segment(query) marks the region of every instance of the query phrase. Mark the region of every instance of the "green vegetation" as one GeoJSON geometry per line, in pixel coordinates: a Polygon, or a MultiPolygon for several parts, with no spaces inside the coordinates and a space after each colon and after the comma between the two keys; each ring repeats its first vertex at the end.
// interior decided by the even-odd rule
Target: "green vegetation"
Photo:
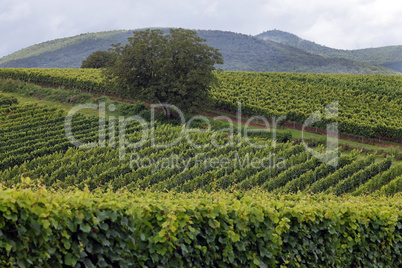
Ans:
{"type": "MultiPolygon", "coordinates": [[[[242,102],[242,113],[250,115],[261,115],[269,119],[285,115],[287,120],[302,124],[316,111],[324,111],[325,107],[334,102],[338,103],[339,113],[334,121],[338,122],[339,133],[347,133],[362,137],[370,138],[376,136],[392,138],[396,140],[402,140],[402,78],[394,76],[368,76],[346,75],[300,74],[225,72],[219,75],[221,87],[213,90],[212,94],[216,100],[218,108],[234,112],[238,109],[237,102],[242,102]]],[[[323,117],[321,121],[312,125],[325,129],[326,125],[333,120],[323,117]]]]}
{"type": "Polygon", "coordinates": [[[379,190],[379,194],[382,195],[386,195],[390,196],[402,191],[402,176],[399,176],[391,181],[390,183],[385,185],[379,190]]]}
{"type": "Polygon", "coordinates": [[[400,174],[402,174],[402,163],[400,163],[389,169],[385,172],[383,172],[377,175],[369,182],[361,186],[353,192],[353,195],[369,194],[378,191],[382,193],[386,193],[390,195],[397,192],[402,191],[401,184],[397,184],[399,180],[395,177],[401,177],[400,174]],[[391,184],[390,187],[386,185],[391,184]],[[381,187],[385,187],[384,189],[381,187]]]}
{"type": "MultiPolygon", "coordinates": [[[[310,148],[326,157],[318,159],[310,154],[299,140],[291,141],[292,135],[286,131],[280,130],[273,141],[273,133],[253,133],[246,138],[246,128],[238,126],[230,133],[231,120],[211,118],[211,126],[204,120],[188,120],[196,115],[186,114],[187,129],[176,118],[167,122],[164,116],[156,115],[156,123],[149,124],[131,115],[139,115],[148,122],[152,115],[145,102],[122,103],[102,95],[95,96],[77,88],[115,94],[102,82],[100,70],[22,69],[0,69],[0,77],[19,79],[30,83],[6,79],[0,82],[0,267],[28,267],[34,264],[43,267],[159,267],[201,266],[210,267],[319,267],[402,267],[400,246],[402,241],[402,163],[396,161],[401,150],[395,149],[395,157],[389,156],[392,150],[369,154],[342,146],[339,151],[325,149],[325,140],[308,140],[310,148]],[[61,109],[86,103],[92,117],[77,113],[68,115],[61,109]],[[42,103],[51,102],[56,106],[42,106],[29,102],[28,97],[42,103]],[[46,88],[32,83],[55,85],[68,88],[46,88]]],[[[391,137],[401,128],[401,79],[395,76],[322,75],[300,74],[217,72],[221,85],[211,90],[217,106],[235,113],[238,100],[243,103],[241,112],[252,115],[275,116],[285,115],[291,120],[302,120],[316,110],[329,115],[324,109],[330,102],[339,100],[339,113],[336,119],[340,127],[350,122],[366,136],[374,136],[377,130],[363,127],[384,122],[382,131],[391,137]]]]}
{"type": "MultiPolygon", "coordinates": [[[[345,75],[278,73],[217,72],[217,76],[221,86],[212,88],[211,93],[215,101],[215,107],[232,112],[236,112],[238,108],[237,103],[242,102],[242,112],[251,116],[260,115],[270,120],[274,117],[286,116],[287,121],[303,124],[310,115],[317,111],[324,113],[325,106],[334,102],[338,102],[339,115],[334,119],[338,124],[339,132],[354,135],[361,138],[372,138],[376,137],[391,138],[395,140],[402,140],[402,78],[398,76],[379,76],[345,75]]],[[[0,77],[16,79],[31,82],[65,86],[115,94],[117,90],[111,90],[106,86],[101,77],[101,71],[94,69],[19,69],[5,68],[0,70],[0,77]]],[[[332,121],[324,118],[312,126],[325,129],[327,123],[332,121]]]]}
{"type": "MultiPolygon", "coordinates": [[[[106,88],[101,75],[101,70],[97,69],[59,69],[55,68],[51,69],[31,68],[2,68],[0,71],[0,78],[19,80],[30,83],[34,83],[42,85],[46,85],[88,90],[89,91],[93,90],[104,93],[106,92],[106,88]]],[[[108,89],[107,92],[113,94],[117,92],[108,89]]]]}
{"type": "MultiPolygon", "coordinates": [[[[21,104],[36,104],[43,106],[60,109],[66,112],[70,111],[76,104],[89,103],[93,103],[98,104],[104,101],[105,107],[112,104],[115,108],[113,112],[106,110],[105,112],[107,116],[128,116],[139,115],[150,123],[151,119],[151,112],[146,103],[139,101],[133,102],[133,100],[129,100],[122,98],[108,97],[102,94],[94,92],[90,94],[84,91],[60,88],[52,88],[40,86],[29,83],[8,79],[4,80],[0,80],[0,90],[5,97],[5,103],[10,103],[9,99],[13,99],[16,104],[18,98],[21,104]]],[[[180,118],[171,118],[169,121],[162,113],[157,110],[154,116],[157,121],[176,126],[181,124],[180,118]]],[[[229,128],[230,124],[225,120],[206,116],[214,124],[210,126],[212,130],[219,130],[225,128],[229,128]]],[[[292,135],[289,130],[278,130],[275,138],[279,141],[288,141],[292,139],[292,135]]],[[[83,109],[79,112],[87,116],[94,116],[99,117],[99,111],[91,109],[83,109]]],[[[257,133],[249,133],[249,136],[255,137],[268,138],[272,138],[272,132],[264,133],[257,133]]],[[[205,127],[205,122],[201,121],[193,121],[191,126],[201,128],[205,127]]],[[[184,115],[186,123],[197,114],[185,113],[184,115]]],[[[244,132],[245,126],[239,125],[234,128],[234,133],[238,133],[238,131],[244,132]]]]}
{"type": "Polygon", "coordinates": [[[0,95],[0,106],[3,105],[8,105],[17,104],[18,102],[18,101],[16,98],[12,97],[4,96],[5,95],[0,95]]]}
{"type": "MultiPolygon", "coordinates": [[[[338,169],[334,170],[325,163],[311,156],[301,144],[281,143],[288,137],[277,134],[277,143],[260,136],[245,138],[245,133],[237,133],[235,137],[223,130],[208,131],[192,128],[185,130],[180,126],[158,123],[152,128],[145,128],[138,122],[132,122],[122,128],[120,118],[119,123],[106,120],[103,132],[99,127],[102,117],[85,117],[80,114],[73,115],[71,123],[66,122],[66,114],[58,109],[24,104],[4,104],[0,110],[0,117],[2,140],[0,155],[0,176],[4,184],[10,187],[20,182],[22,174],[48,186],[64,188],[73,187],[96,189],[110,187],[115,190],[125,187],[132,189],[173,190],[177,192],[190,192],[199,189],[211,192],[219,189],[231,191],[258,188],[281,192],[281,187],[290,190],[287,184],[304,176],[308,171],[327,170],[319,181],[310,181],[303,184],[303,188],[316,192],[322,192],[334,187],[330,192],[337,193],[351,192],[371,179],[390,168],[390,159],[382,160],[371,167],[374,162],[374,155],[356,159],[357,152],[340,157],[338,169]],[[65,135],[66,127],[70,127],[76,143],[81,143],[81,148],[76,148],[69,135],[65,135]],[[346,188],[342,186],[345,182],[354,185],[346,188]],[[364,172],[363,180],[359,172],[364,172]],[[342,192],[336,191],[342,187],[342,192]]],[[[329,159],[336,157],[336,152],[327,152],[329,159]]],[[[401,175],[401,170],[395,170],[394,177],[401,175]]],[[[140,112],[142,104],[134,107],[140,112]]],[[[315,149],[323,152],[323,147],[319,146],[315,149]]]]}
{"type": "Polygon", "coordinates": [[[110,64],[113,58],[113,54],[111,52],[105,51],[96,51],[88,56],[81,64],[81,68],[95,68],[93,69],[103,68],[107,67],[108,64],[110,64]]]}
{"type": "MultiPolygon", "coordinates": [[[[260,38],[238,33],[210,30],[198,30],[196,35],[207,40],[206,44],[219,50],[223,55],[224,64],[218,67],[223,70],[238,71],[264,71],[318,73],[343,73],[366,74],[401,74],[387,67],[394,68],[395,63],[389,60],[381,67],[378,62],[371,63],[365,62],[364,58],[358,60],[339,57],[329,57],[313,54],[293,47],[269,40],[265,41],[260,38]]],[[[133,31],[116,31],[82,34],[77,36],[59,39],[38,44],[16,52],[0,59],[0,67],[56,68],[79,68],[83,60],[96,51],[105,51],[113,44],[120,43],[124,46],[127,42],[127,38],[132,36],[133,31]]],[[[369,50],[367,55],[374,57],[380,53],[369,50]]],[[[170,29],[161,29],[166,33],[170,29]]],[[[393,53],[388,55],[397,55],[393,53]]]]}
{"type": "Polygon", "coordinates": [[[394,70],[398,72],[402,72],[402,46],[388,46],[384,47],[350,50],[335,49],[319,45],[309,41],[300,38],[293,34],[277,30],[271,30],[255,36],[264,40],[268,40],[293,47],[310,53],[330,58],[341,58],[368,63],[376,65],[380,65],[394,70]]]}
{"type": "Polygon", "coordinates": [[[199,192],[190,194],[166,193],[152,193],[145,191],[126,192],[63,190],[55,192],[34,184],[25,177],[18,188],[8,189],[0,188],[1,231],[0,242],[0,262],[3,267],[28,267],[34,264],[43,267],[161,267],[237,267],[241,266],[254,267],[325,267],[402,267],[400,245],[402,238],[401,195],[390,198],[356,197],[339,198],[321,195],[316,196],[300,195],[277,196],[260,192],[238,193],[218,193],[208,194],[199,192]]]}
{"type": "Polygon", "coordinates": [[[22,66],[30,68],[36,67],[45,68],[64,68],[68,67],[73,68],[79,68],[83,60],[89,56],[92,53],[99,50],[106,50],[113,43],[125,42],[131,33],[128,31],[109,31],[105,32],[91,33],[81,34],[76,36],[58,39],[34,45],[11,54],[0,59],[0,66],[15,67],[20,67],[22,66]]]}
{"type": "Polygon", "coordinates": [[[122,95],[161,104],[167,117],[170,118],[170,107],[165,104],[174,105],[182,109],[193,111],[208,104],[211,98],[209,93],[211,87],[217,84],[214,65],[222,63],[221,54],[215,49],[204,44],[205,40],[197,36],[195,31],[180,29],[171,29],[167,35],[161,30],[149,30],[134,32],[134,36],[128,39],[129,44],[122,46],[118,44],[113,45],[114,49],[112,55],[115,61],[104,69],[106,84],[122,95]]]}
{"type": "Polygon", "coordinates": [[[77,104],[94,101],[94,99],[91,94],[76,89],[72,90],[65,90],[58,88],[43,87],[29,83],[16,81],[9,79],[5,80],[0,78],[0,90],[5,93],[10,93],[17,94],[20,96],[28,97],[43,100],[53,101],[66,104],[77,104]]]}

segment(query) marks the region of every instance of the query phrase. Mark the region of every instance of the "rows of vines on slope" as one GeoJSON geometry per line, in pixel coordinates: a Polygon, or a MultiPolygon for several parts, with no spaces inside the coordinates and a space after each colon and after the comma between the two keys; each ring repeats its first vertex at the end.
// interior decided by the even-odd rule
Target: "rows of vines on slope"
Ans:
{"type": "MultiPolygon", "coordinates": [[[[336,169],[329,168],[326,164],[313,157],[307,152],[302,144],[296,145],[289,143],[274,143],[268,140],[264,149],[253,146],[243,139],[239,142],[239,136],[231,137],[223,132],[209,132],[189,130],[184,133],[192,141],[193,145],[183,138],[171,146],[166,146],[180,137],[183,127],[159,124],[150,129],[143,130],[141,124],[135,123],[126,126],[126,138],[122,140],[118,138],[119,127],[115,124],[112,132],[106,121],[106,143],[90,150],[75,148],[63,133],[65,113],[55,109],[30,105],[4,104],[0,109],[1,133],[3,134],[0,165],[2,178],[7,185],[14,185],[24,173],[35,179],[40,179],[47,185],[66,187],[76,185],[82,188],[87,184],[91,189],[110,186],[116,189],[126,186],[132,189],[170,190],[187,192],[202,189],[209,191],[217,189],[234,190],[244,190],[258,187],[277,192],[302,190],[316,192],[329,191],[337,193],[352,192],[365,183],[377,178],[379,172],[389,173],[390,161],[374,163],[375,155],[356,160],[353,153],[351,158],[341,157],[336,169]],[[143,135],[150,137],[138,148],[133,147],[127,142],[134,143],[140,141],[143,135]],[[120,147],[122,141],[125,145],[125,161],[121,161],[120,147]],[[216,147],[198,146],[210,144],[214,137],[218,143],[216,147]],[[230,140],[237,141],[228,146],[230,140]],[[114,137],[109,135],[115,133],[114,137]]],[[[73,135],[82,142],[96,142],[99,137],[99,120],[93,117],[87,118],[77,113],[72,122],[73,135]]],[[[264,141],[255,137],[251,143],[264,141]]]]}
{"type": "MultiPolygon", "coordinates": [[[[179,136],[182,127],[159,125],[155,130],[155,138],[144,143],[142,147],[137,149],[127,148],[127,154],[136,153],[137,159],[147,159],[151,162],[138,165],[119,160],[119,151],[110,147],[100,147],[88,150],[75,148],[61,135],[59,127],[54,131],[44,132],[42,136],[37,134],[53,115],[62,116],[54,109],[50,114],[48,109],[35,106],[18,105],[10,108],[20,111],[20,117],[8,117],[4,114],[2,120],[9,128],[4,140],[8,149],[15,147],[15,151],[2,150],[3,157],[1,177],[6,185],[18,183],[22,174],[41,180],[44,184],[63,187],[76,186],[82,188],[86,185],[92,189],[109,185],[115,189],[126,187],[133,189],[171,190],[189,192],[199,189],[210,191],[218,189],[248,189],[260,186],[270,191],[281,191],[293,183],[302,180],[309,192],[317,188],[322,192],[342,182],[354,181],[347,176],[357,177],[362,173],[367,175],[361,184],[373,177],[377,178],[378,168],[369,168],[372,172],[368,174],[366,168],[374,159],[374,155],[360,160],[354,160],[356,155],[341,157],[339,162],[338,171],[310,156],[304,149],[303,145],[293,145],[289,143],[277,143],[275,147],[271,142],[265,148],[259,149],[243,141],[235,146],[222,146],[215,148],[196,148],[188,145],[187,141],[182,140],[173,146],[166,148],[154,147],[152,143],[161,145],[170,142],[179,136]],[[257,166],[253,159],[262,159],[268,156],[274,156],[272,163],[257,166]],[[172,161],[177,159],[174,165],[169,164],[163,167],[158,163],[152,162],[155,158],[164,161],[172,161]],[[43,121],[24,122],[28,114],[43,121]],[[225,163],[224,166],[214,166],[213,163],[225,163]],[[27,133],[24,124],[29,124],[30,129],[27,133]],[[323,182],[328,186],[323,189],[323,182]],[[312,185],[311,190],[307,185],[312,185]]],[[[74,131],[78,138],[82,132],[82,139],[96,140],[96,135],[90,134],[97,131],[97,123],[78,115],[74,131]],[[88,133],[82,125],[93,125],[88,133]]],[[[206,144],[211,142],[212,132],[202,132],[190,134],[195,143],[206,144]]],[[[127,136],[130,141],[139,140],[140,126],[135,124],[128,127],[127,136]]],[[[388,173],[389,159],[387,163],[381,170],[388,173]]],[[[224,145],[229,138],[221,132],[224,145]]]]}
{"type": "MultiPolygon", "coordinates": [[[[338,128],[341,133],[347,133],[369,138],[376,137],[384,137],[402,141],[402,78],[397,76],[382,76],[325,74],[270,73],[224,72],[218,74],[222,86],[211,91],[216,101],[216,107],[235,112],[237,108],[237,102],[243,102],[242,112],[249,115],[261,115],[271,119],[285,114],[287,121],[293,121],[301,124],[316,111],[324,111],[324,106],[336,100],[339,104],[339,113],[336,118],[329,120],[325,118],[314,125],[323,129],[330,120],[338,122],[338,128]]],[[[18,79],[25,81],[63,86],[119,94],[114,89],[106,88],[102,80],[101,71],[90,69],[20,69],[7,68],[0,70],[0,77],[18,79]]]]}
{"type": "Polygon", "coordinates": [[[328,75],[306,74],[251,73],[239,72],[226,72],[220,74],[221,84],[220,88],[215,89],[213,93],[220,108],[235,112],[237,108],[237,102],[242,102],[244,113],[252,115],[257,114],[269,118],[285,115],[287,120],[303,124],[308,117],[318,110],[324,112],[325,106],[333,102],[339,102],[339,113],[336,118],[329,120],[324,117],[321,121],[314,125],[325,129],[327,122],[336,121],[340,132],[353,134],[366,137],[373,137],[377,136],[393,138],[397,140],[402,138],[402,79],[398,77],[376,76],[328,75]],[[313,80],[315,76],[320,77],[319,81],[313,80]],[[344,79],[352,83],[341,83],[344,79]]]}

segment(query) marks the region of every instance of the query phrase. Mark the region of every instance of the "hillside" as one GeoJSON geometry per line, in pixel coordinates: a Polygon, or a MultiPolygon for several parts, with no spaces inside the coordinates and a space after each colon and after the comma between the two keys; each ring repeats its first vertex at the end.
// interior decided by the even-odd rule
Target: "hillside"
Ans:
{"type": "MultiPolygon", "coordinates": [[[[243,34],[213,30],[198,30],[198,35],[206,39],[208,44],[220,50],[223,54],[224,64],[219,66],[222,70],[241,71],[268,71],[291,72],[328,73],[380,74],[397,74],[393,70],[366,62],[362,63],[354,60],[341,58],[330,58],[314,54],[295,47],[291,44],[284,44],[275,41],[267,40],[243,34]]],[[[0,67],[19,67],[60,68],[79,68],[82,62],[90,53],[100,50],[106,50],[114,43],[125,43],[128,37],[132,36],[132,31],[126,30],[114,31],[82,34],[77,36],[53,40],[25,48],[0,59],[0,67]]]]}
{"type": "MultiPolygon", "coordinates": [[[[87,187],[91,190],[108,188],[116,190],[123,188],[134,190],[189,192],[200,190],[211,192],[219,190],[232,192],[252,189],[278,193],[293,193],[300,191],[315,193],[325,192],[337,195],[371,193],[381,189],[402,174],[402,163],[393,163],[392,157],[378,157],[374,154],[367,155],[358,150],[347,153],[337,150],[328,150],[324,153],[323,147],[319,146],[314,149],[324,154],[326,159],[313,157],[303,144],[279,141],[274,142],[265,136],[250,137],[242,130],[238,133],[226,132],[227,128],[200,132],[196,130],[195,126],[184,128],[180,125],[155,122],[155,128],[145,130],[139,122],[134,121],[123,126],[105,118],[105,129],[109,134],[101,143],[100,139],[99,118],[94,116],[88,117],[80,113],[67,115],[59,108],[20,103],[15,97],[8,97],[0,94],[0,130],[3,135],[0,150],[0,171],[2,186],[11,187],[20,181],[22,177],[26,176],[49,187],[64,189],[71,186],[83,189],[87,187]],[[232,139],[240,139],[236,146],[230,146],[232,139]],[[134,146],[138,140],[145,138],[139,147],[134,146]]],[[[21,87],[8,83],[0,86],[1,91],[21,87]]],[[[108,98],[104,98],[106,107],[112,102],[108,98]]],[[[150,111],[146,108],[139,115],[144,116],[150,111]]],[[[30,90],[36,87],[31,85],[30,90]]]]}
{"type": "Polygon", "coordinates": [[[371,48],[352,50],[345,50],[329,48],[301,38],[293,34],[277,30],[270,30],[255,36],[261,39],[268,41],[272,41],[289,46],[314,54],[330,58],[333,57],[343,58],[383,66],[394,70],[398,72],[402,72],[402,46],[390,46],[375,48],[371,48]]]}
{"type": "MultiPolygon", "coordinates": [[[[324,74],[277,73],[237,72],[219,72],[217,76],[221,86],[211,89],[212,98],[215,99],[213,108],[224,110],[236,113],[238,108],[237,103],[242,102],[242,112],[251,116],[257,114],[269,118],[285,116],[287,121],[302,124],[316,111],[322,111],[328,104],[339,102],[338,129],[341,133],[355,135],[361,138],[369,138],[390,139],[395,141],[402,140],[402,76],[358,75],[324,74]]],[[[97,69],[73,69],[11,68],[0,69],[0,78],[6,79],[10,78],[30,82],[90,90],[112,94],[121,94],[114,88],[110,88],[102,81],[101,70],[97,69]]],[[[328,122],[323,119],[314,126],[325,129],[328,122]]]]}
{"type": "Polygon", "coordinates": [[[126,42],[127,38],[132,35],[130,31],[107,31],[109,32],[87,33],[76,36],[59,39],[57,39],[34,45],[11,54],[0,59],[0,67],[16,67],[21,66],[29,68],[33,67],[50,68],[76,68],[80,67],[82,59],[84,59],[90,54],[98,50],[107,50],[112,43],[122,43],[126,42]]]}
{"type": "MultiPolygon", "coordinates": [[[[34,263],[41,267],[283,267],[371,267],[373,263],[380,267],[402,267],[400,244],[402,240],[402,165],[392,150],[370,152],[362,148],[325,146],[309,143],[309,148],[298,140],[290,141],[255,131],[251,137],[247,127],[228,128],[227,115],[208,119],[186,113],[187,125],[175,123],[161,115],[147,127],[153,116],[145,104],[128,98],[123,104],[117,99],[92,94],[69,88],[75,77],[77,86],[100,69],[8,69],[0,72],[46,72],[63,74],[57,78],[48,74],[41,77],[54,84],[57,80],[62,86],[51,88],[32,84],[38,74],[22,75],[29,83],[0,78],[0,232],[0,260],[6,267],[30,267],[34,263]]],[[[281,91],[272,93],[291,96],[285,107],[294,112],[311,106],[303,102],[302,97],[316,95],[317,91],[330,87],[337,89],[333,94],[357,100],[350,115],[353,119],[382,118],[382,122],[391,122],[384,115],[388,113],[400,121],[400,90],[402,76],[380,76],[277,73],[218,72],[231,77],[222,89],[237,89],[252,102],[258,99],[275,101],[280,109],[279,98],[255,94],[252,90],[266,86],[278,86],[281,91]],[[363,115],[358,112],[365,107],[376,107],[381,114],[370,109],[363,115]],[[395,85],[399,90],[390,91],[395,85]],[[364,99],[363,91],[369,92],[364,99]],[[379,108],[378,101],[385,105],[379,108]],[[350,91],[342,95],[343,89],[350,91]]],[[[332,95],[324,93],[322,97],[312,101],[325,105],[332,95]]],[[[256,106],[244,105],[241,111],[252,112],[256,106]]]]}

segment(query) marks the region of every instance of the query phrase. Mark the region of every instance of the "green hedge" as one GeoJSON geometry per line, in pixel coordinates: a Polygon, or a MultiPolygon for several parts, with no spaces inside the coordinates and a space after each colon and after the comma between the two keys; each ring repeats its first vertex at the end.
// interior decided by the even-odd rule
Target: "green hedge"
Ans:
{"type": "MultiPolygon", "coordinates": [[[[402,203],[400,196],[387,199],[380,197],[375,199],[354,197],[342,198],[320,195],[313,196],[299,195],[276,196],[261,192],[235,193],[195,193],[189,194],[134,192],[105,193],[73,190],[62,192],[55,192],[38,187],[33,189],[0,189],[0,266],[27,267],[219,267],[401,267],[402,203]]],[[[25,184],[30,179],[23,179],[25,184]]]]}

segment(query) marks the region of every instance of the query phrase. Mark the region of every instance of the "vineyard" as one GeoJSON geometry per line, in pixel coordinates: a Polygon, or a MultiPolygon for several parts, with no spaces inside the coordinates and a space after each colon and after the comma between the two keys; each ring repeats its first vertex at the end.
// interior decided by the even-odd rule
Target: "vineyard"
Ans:
{"type": "MultiPolygon", "coordinates": [[[[232,137],[226,132],[202,131],[164,124],[156,124],[153,129],[143,129],[140,123],[132,122],[124,127],[125,137],[121,139],[119,133],[121,127],[106,121],[103,143],[99,143],[99,119],[95,117],[86,117],[78,113],[74,116],[70,126],[75,139],[81,143],[96,145],[88,149],[76,148],[65,134],[65,113],[54,108],[39,107],[35,105],[18,105],[11,100],[0,107],[0,132],[2,136],[0,151],[0,175],[5,186],[11,186],[19,182],[22,176],[27,176],[48,186],[64,188],[72,186],[82,189],[87,185],[90,189],[111,187],[116,190],[125,187],[130,189],[171,190],[178,192],[190,192],[200,189],[207,191],[226,190],[247,190],[258,188],[277,193],[288,193],[300,191],[316,193],[322,192],[340,195],[346,193],[370,193],[376,191],[390,191],[382,189],[402,174],[402,164],[392,165],[391,157],[376,161],[375,155],[362,156],[356,151],[346,155],[340,155],[337,166],[322,162],[306,151],[303,144],[285,143],[274,143],[270,140],[256,138],[244,139],[239,135],[232,137]],[[143,140],[140,147],[132,146],[143,140]]],[[[335,156],[329,159],[334,159],[338,151],[325,153],[335,156]]],[[[319,147],[315,149],[323,152],[323,148],[319,147]]]]}
{"type": "MultiPolygon", "coordinates": [[[[238,108],[238,102],[242,103],[243,114],[263,116],[269,120],[285,115],[286,121],[303,124],[310,115],[317,111],[324,111],[325,107],[336,101],[339,105],[339,112],[336,118],[323,118],[312,126],[324,129],[329,122],[337,122],[339,132],[365,138],[378,138],[391,139],[399,143],[402,139],[402,78],[398,76],[362,75],[303,74],[293,73],[259,73],[237,72],[218,72],[220,86],[211,91],[216,101],[215,108],[236,112],[238,108]]],[[[19,69],[7,68],[0,70],[0,78],[11,78],[29,82],[98,91],[113,94],[119,94],[116,90],[108,88],[104,84],[99,70],[89,69],[19,69]]]]}
{"type": "MultiPolygon", "coordinates": [[[[172,267],[345,267],[401,267],[402,223],[401,195],[402,189],[402,163],[378,154],[364,154],[358,150],[347,152],[326,150],[321,144],[313,149],[327,157],[320,160],[306,150],[305,145],[279,137],[276,141],[258,136],[245,138],[244,134],[184,127],[158,122],[148,127],[138,121],[126,121],[112,117],[91,117],[76,113],[68,122],[66,112],[56,108],[18,102],[17,98],[0,95],[0,267],[29,267],[34,264],[41,267],[172,267]],[[70,128],[74,139],[82,145],[78,147],[73,144],[65,128],[70,128]]],[[[220,87],[213,90],[217,108],[235,112],[239,101],[243,103],[242,112],[251,115],[262,115],[268,118],[285,115],[287,119],[302,124],[308,116],[335,101],[339,101],[339,115],[335,118],[322,120],[315,126],[322,127],[333,119],[338,123],[340,131],[366,137],[383,137],[402,140],[402,79],[394,76],[367,76],[224,72],[218,74],[221,81],[220,87]]],[[[105,87],[97,70],[27,69],[0,69],[0,77],[16,79],[39,84],[48,84],[117,94],[105,87]]]]}
{"type": "Polygon", "coordinates": [[[346,133],[367,138],[378,137],[387,137],[396,140],[402,140],[402,77],[395,76],[326,75],[266,73],[223,72],[220,77],[221,81],[221,88],[217,88],[213,93],[218,102],[218,106],[226,110],[236,111],[236,103],[240,101],[244,104],[244,113],[254,115],[262,115],[267,118],[278,117],[282,115],[286,116],[286,120],[303,124],[310,115],[317,111],[324,111],[325,106],[337,101],[339,112],[337,117],[329,119],[324,117],[314,125],[324,129],[326,124],[334,121],[338,123],[338,129],[340,133],[346,133]]]}
{"type": "Polygon", "coordinates": [[[275,196],[264,192],[230,193],[151,193],[146,191],[122,192],[78,191],[52,191],[39,187],[28,188],[32,183],[26,178],[19,189],[1,190],[0,207],[3,216],[0,220],[1,235],[0,240],[0,261],[3,267],[30,267],[34,265],[42,267],[259,267],[401,267],[402,220],[400,196],[390,198],[356,197],[338,198],[320,195],[312,196],[300,195],[275,196]]]}

